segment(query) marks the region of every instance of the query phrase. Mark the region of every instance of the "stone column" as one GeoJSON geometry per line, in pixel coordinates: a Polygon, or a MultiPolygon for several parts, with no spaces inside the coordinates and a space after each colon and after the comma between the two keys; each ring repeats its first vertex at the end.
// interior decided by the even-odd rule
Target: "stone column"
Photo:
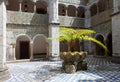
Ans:
{"type": "Polygon", "coordinates": [[[7,22],[6,17],[6,9],[5,0],[0,0],[0,81],[1,81],[9,77],[9,73],[7,68],[6,65],[6,20],[7,22]]]}
{"type": "MultiPolygon", "coordinates": [[[[59,36],[59,24],[58,11],[58,0],[49,0],[49,37],[56,38],[59,36]]],[[[50,40],[49,43],[49,59],[52,60],[58,60],[59,58],[59,41],[57,40],[50,40]]]]}
{"type": "Polygon", "coordinates": [[[19,11],[22,12],[22,0],[19,0],[19,11]]]}
{"type": "Polygon", "coordinates": [[[120,0],[113,0],[113,3],[114,13],[118,12],[120,9],[120,0]]]}
{"type": "Polygon", "coordinates": [[[34,13],[36,13],[36,3],[34,3],[34,13]]]}
{"type": "Polygon", "coordinates": [[[30,43],[30,60],[33,60],[33,43],[30,43]]]}
{"type": "Polygon", "coordinates": [[[91,15],[90,10],[87,6],[85,12],[85,25],[84,23],[85,27],[86,28],[92,27],[91,26],[91,15]]]}
{"type": "Polygon", "coordinates": [[[12,50],[13,60],[16,61],[15,49],[16,45],[17,44],[12,44],[12,50]]]}
{"type": "Polygon", "coordinates": [[[112,58],[112,62],[119,63],[120,63],[120,33],[119,35],[120,31],[119,33],[120,29],[120,10],[118,10],[117,6],[120,5],[117,1],[120,1],[118,0],[114,0],[114,13],[112,15],[112,43],[113,49],[112,47],[113,51],[113,55],[112,53],[113,57],[112,58]]]}

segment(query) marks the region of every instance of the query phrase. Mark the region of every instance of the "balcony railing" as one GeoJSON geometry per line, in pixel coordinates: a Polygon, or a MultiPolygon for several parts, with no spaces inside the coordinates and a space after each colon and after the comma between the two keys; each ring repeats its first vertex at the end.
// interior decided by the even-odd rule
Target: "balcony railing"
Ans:
{"type": "Polygon", "coordinates": [[[40,14],[30,13],[25,12],[11,11],[7,11],[7,23],[18,24],[22,24],[35,25],[47,25],[48,23],[48,15],[44,14],[40,14]]]}
{"type": "Polygon", "coordinates": [[[84,18],[74,17],[63,16],[59,16],[60,26],[74,27],[84,27],[85,18],[84,20],[84,18]]]}

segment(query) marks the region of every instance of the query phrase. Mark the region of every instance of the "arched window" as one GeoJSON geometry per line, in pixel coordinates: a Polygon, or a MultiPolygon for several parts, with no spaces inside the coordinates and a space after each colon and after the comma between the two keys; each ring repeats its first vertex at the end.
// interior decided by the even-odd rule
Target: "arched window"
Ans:
{"type": "Polygon", "coordinates": [[[47,3],[43,1],[37,1],[36,4],[36,13],[41,14],[47,14],[47,3]]]}
{"type": "Polygon", "coordinates": [[[97,14],[97,6],[98,5],[94,4],[90,7],[91,16],[93,16],[97,14]]]}
{"type": "Polygon", "coordinates": [[[82,7],[78,7],[77,12],[78,10],[77,16],[81,18],[85,18],[85,9],[82,7]]]}
{"type": "Polygon", "coordinates": [[[8,0],[8,2],[7,7],[6,5],[7,10],[15,11],[19,11],[19,0],[8,0]]]}
{"type": "Polygon", "coordinates": [[[66,15],[66,9],[65,5],[61,4],[59,4],[59,15],[64,16],[66,15]]]}
{"type": "Polygon", "coordinates": [[[31,0],[27,1],[29,0],[23,0],[22,5],[22,12],[34,12],[34,4],[31,0]]]}
{"type": "Polygon", "coordinates": [[[69,16],[76,17],[76,7],[72,5],[69,5],[67,9],[68,15],[69,16]]]}

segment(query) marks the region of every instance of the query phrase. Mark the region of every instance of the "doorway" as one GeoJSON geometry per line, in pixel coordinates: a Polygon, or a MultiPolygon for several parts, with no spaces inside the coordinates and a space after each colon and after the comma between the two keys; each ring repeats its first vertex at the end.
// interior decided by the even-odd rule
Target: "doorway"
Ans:
{"type": "Polygon", "coordinates": [[[29,53],[30,55],[29,50],[29,41],[20,41],[20,49],[19,47],[20,51],[20,59],[29,59],[29,53]]]}

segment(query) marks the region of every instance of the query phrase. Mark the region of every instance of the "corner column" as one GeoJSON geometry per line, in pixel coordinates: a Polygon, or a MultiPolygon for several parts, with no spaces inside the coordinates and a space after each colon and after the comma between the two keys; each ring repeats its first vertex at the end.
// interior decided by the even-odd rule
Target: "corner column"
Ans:
{"type": "Polygon", "coordinates": [[[6,9],[5,0],[0,0],[0,81],[2,81],[8,78],[9,77],[9,73],[7,68],[6,65],[6,9]]]}
{"type": "MultiPolygon", "coordinates": [[[[59,24],[58,11],[58,0],[49,0],[49,37],[55,38],[59,37],[59,24]]],[[[50,40],[49,43],[49,59],[52,60],[59,60],[59,41],[57,40],[50,40]]]]}

